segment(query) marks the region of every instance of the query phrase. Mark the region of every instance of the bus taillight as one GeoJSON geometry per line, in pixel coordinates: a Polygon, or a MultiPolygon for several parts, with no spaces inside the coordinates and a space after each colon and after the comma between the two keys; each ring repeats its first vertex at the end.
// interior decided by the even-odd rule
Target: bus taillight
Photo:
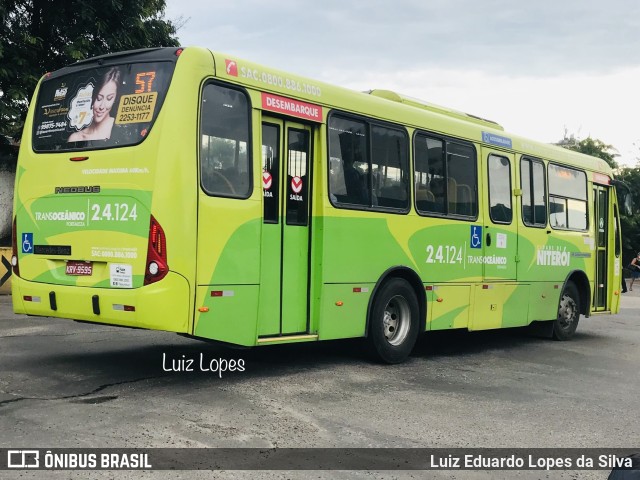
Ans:
{"type": "Polygon", "coordinates": [[[19,276],[18,252],[16,217],[14,217],[12,229],[12,251],[11,264],[13,268],[13,275],[19,276]]]}
{"type": "Polygon", "coordinates": [[[166,238],[165,234],[162,228],[155,218],[152,215],[150,219],[149,239],[146,263],[146,267],[144,285],[148,285],[158,281],[165,277],[169,270],[167,263],[166,238]]]}

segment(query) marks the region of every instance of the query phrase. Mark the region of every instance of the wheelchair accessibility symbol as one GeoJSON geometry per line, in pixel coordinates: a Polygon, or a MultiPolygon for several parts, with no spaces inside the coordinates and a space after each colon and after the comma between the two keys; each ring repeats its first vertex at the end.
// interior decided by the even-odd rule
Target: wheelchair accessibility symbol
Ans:
{"type": "Polygon", "coordinates": [[[470,230],[470,247],[476,249],[482,248],[482,226],[471,225],[470,230]]]}
{"type": "Polygon", "coordinates": [[[24,233],[22,237],[22,253],[27,254],[33,253],[33,233],[24,233]]]}

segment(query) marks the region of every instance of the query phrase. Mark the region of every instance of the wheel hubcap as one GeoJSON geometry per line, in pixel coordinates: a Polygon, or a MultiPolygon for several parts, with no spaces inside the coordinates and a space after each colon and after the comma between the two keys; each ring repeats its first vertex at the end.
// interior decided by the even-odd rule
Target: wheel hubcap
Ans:
{"type": "Polygon", "coordinates": [[[573,298],[567,295],[564,295],[561,300],[560,304],[559,313],[559,320],[560,326],[564,329],[568,329],[572,325],[575,320],[577,311],[577,306],[573,298]]]}
{"type": "Polygon", "coordinates": [[[393,296],[385,307],[383,317],[383,325],[385,338],[390,344],[396,346],[402,344],[408,335],[410,323],[410,310],[406,299],[401,296],[393,296]]]}

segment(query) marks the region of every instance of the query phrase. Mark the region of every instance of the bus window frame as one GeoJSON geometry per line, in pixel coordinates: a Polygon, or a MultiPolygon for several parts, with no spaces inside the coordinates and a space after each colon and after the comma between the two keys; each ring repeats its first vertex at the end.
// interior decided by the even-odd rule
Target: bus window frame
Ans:
{"type": "Polygon", "coordinates": [[[412,158],[413,193],[413,206],[417,214],[422,217],[427,217],[449,219],[471,222],[477,222],[479,217],[480,205],[478,191],[479,193],[478,164],[478,151],[474,143],[455,137],[448,136],[425,130],[416,129],[413,134],[411,145],[412,158]],[[446,169],[446,178],[449,179],[449,165],[447,145],[452,143],[471,148],[474,154],[474,169],[475,185],[473,185],[475,200],[476,211],[474,216],[463,215],[448,212],[448,193],[446,198],[445,207],[448,213],[429,212],[418,209],[417,204],[415,182],[416,169],[415,168],[415,151],[416,139],[419,135],[442,141],[444,149],[444,155],[443,162],[446,169]]]}
{"type": "MultiPolygon", "coordinates": [[[[410,138],[406,125],[388,122],[363,115],[356,114],[337,109],[333,109],[327,114],[326,129],[327,161],[327,166],[326,185],[330,203],[334,208],[341,209],[395,214],[398,215],[407,215],[411,210],[411,201],[413,176],[412,171],[412,147],[410,143],[410,138]],[[352,120],[364,123],[367,130],[368,139],[366,144],[367,152],[367,160],[369,168],[368,180],[372,180],[372,145],[373,137],[371,131],[373,125],[380,127],[402,132],[406,140],[407,172],[408,181],[407,190],[408,199],[406,208],[401,209],[393,207],[344,203],[336,201],[332,198],[333,193],[330,184],[331,157],[330,136],[330,125],[331,119],[336,116],[346,120],[352,120]]],[[[370,198],[370,203],[373,203],[373,187],[372,182],[368,182],[368,186],[370,198]]]]}
{"type": "MultiPolygon", "coordinates": [[[[253,145],[254,141],[253,122],[253,106],[251,100],[251,95],[247,89],[239,85],[221,81],[213,77],[208,77],[203,80],[200,86],[198,101],[197,118],[198,118],[196,131],[197,137],[198,182],[201,190],[209,197],[214,198],[228,198],[242,200],[246,200],[252,197],[254,192],[254,180],[253,175],[254,171],[253,160],[253,145]],[[202,109],[204,89],[209,85],[213,85],[238,91],[244,95],[247,101],[248,116],[247,145],[247,158],[249,182],[246,196],[236,195],[228,195],[209,192],[202,183],[201,155],[202,151],[202,109]]],[[[263,159],[260,159],[261,164],[263,159]]]]}
{"type": "MultiPolygon", "coordinates": [[[[264,139],[263,135],[265,126],[276,128],[276,134],[278,145],[278,159],[276,180],[273,191],[273,202],[269,202],[275,204],[275,219],[269,218],[268,219],[265,211],[267,204],[266,196],[264,198],[264,186],[262,187],[263,201],[263,223],[268,224],[276,225],[280,223],[281,209],[281,203],[282,199],[279,191],[281,183],[283,152],[280,151],[281,149],[280,141],[283,134],[282,129],[280,124],[271,122],[263,118],[261,124],[261,153],[260,164],[261,172],[264,172],[264,159],[262,155],[262,150],[264,139]]],[[[268,172],[273,175],[271,171],[268,172]]]]}
{"type": "MultiPolygon", "coordinates": [[[[545,229],[549,224],[548,187],[547,189],[547,170],[545,162],[541,159],[524,154],[520,158],[520,166],[519,171],[520,187],[522,191],[522,161],[529,161],[532,167],[535,163],[541,163],[543,170],[543,178],[544,182],[543,186],[544,192],[544,198],[546,213],[544,220],[545,224],[528,223],[525,221],[524,210],[524,202],[521,200],[521,217],[523,225],[529,228],[534,228],[545,229]]],[[[535,199],[534,188],[534,178],[532,174],[532,168],[530,169],[530,186],[532,195],[531,200],[535,199]]],[[[535,203],[532,203],[532,208],[535,209],[535,203]]]]}
{"type": "MultiPolygon", "coordinates": [[[[587,170],[577,168],[577,167],[565,165],[557,162],[549,161],[546,169],[548,190],[547,191],[547,206],[548,204],[547,217],[548,224],[553,230],[564,231],[586,232],[589,231],[591,222],[590,221],[589,190],[589,178],[587,174],[587,170]],[[582,229],[555,226],[551,221],[551,197],[554,197],[564,199],[568,210],[568,200],[572,200],[582,202],[585,204],[586,219],[586,227],[582,229]],[[585,179],[585,200],[564,195],[552,194],[550,188],[550,176],[551,166],[572,170],[582,173],[585,179]]],[[[568,220],[568,211],[566,217],[568,220]]]]}
{"type": "Polygon", "coordinates": [[[493,224],[506,225],[512,225],[514,221],[514,209],[513,207],[514,201],[512,179],[512,165],[507,153],[501,155],[491,151],[487,156],[487,194],[489,218],[493,224]],[[511,217],[511,221],[499,221],[494,219],[492,215],[491,186],[491,169],[490,158],[493,157],[506,160],[509,168],[509,187],[508,192],[510,203],[511,217]]]}

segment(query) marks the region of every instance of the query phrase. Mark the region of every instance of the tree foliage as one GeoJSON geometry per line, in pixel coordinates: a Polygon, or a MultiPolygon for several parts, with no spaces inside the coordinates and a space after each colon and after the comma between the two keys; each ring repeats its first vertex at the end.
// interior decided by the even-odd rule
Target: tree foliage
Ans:
{"type": "Polygon", "coordinates": [[[30,98],[40,77],[47,72],[52,71],[79,60],[112,52],[159,46],[177,46],[176,24],[164,19],[165,0],[1,0],[0,5],[0,17],[2,21],[0,36],[0,133],[17,134],[21,131],[30,98]]]}
{"type": "Polygon", "coordinates": [[[611,145],[609,145],[598,139],[594,139],[589,137],[578,141],[574,135],[567,136],[565,132],[565,137],[557,144],[565,148],[592,156],[600,158],[606,161],[609,166],[614,169],[618,169],[618,164],[615,158],[618,154],[616,149],[611,145]]]}

